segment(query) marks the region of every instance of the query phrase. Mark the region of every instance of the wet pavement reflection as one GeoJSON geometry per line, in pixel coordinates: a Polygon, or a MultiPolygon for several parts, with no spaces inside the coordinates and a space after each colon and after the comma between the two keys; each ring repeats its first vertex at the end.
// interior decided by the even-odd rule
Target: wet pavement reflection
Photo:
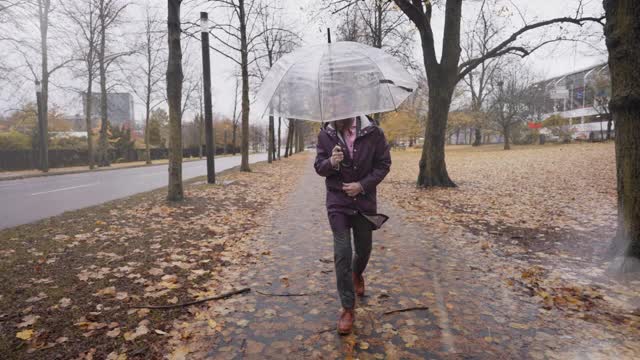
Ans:
{"type": "Polygon", "coordinates": [[[340,337],[334,330],[340,307],[335,285],[331,234],[325,212],[323,179],[316,175],[309,163],[299,181],[281,209],[271,213],[271,222],[248,246],[247,252],[257,255],[256,259],[231,263],[219,276],[220,292],[231,287],[250,286],[253,292],[192,310],[191,320],[176,323],[181,339],[171,342],[173,354],[188,353],[187,358],[252,359],[276,358],[297,359],[460,359],[631,358],[633,353],[640,353],[638,338],[583,320],[578,316],[565,318],[542,308],[536,298],[515,292],[495,266],[474,249],[466,248],[458,240],[475,236],[459,228],[450,228],[445,232],[427,229],[419,225],[406,222],[402,210],[383,202],[380,211],[392,217],[382,229],[374,233],[374,249],[365,277],[367,288],[365,297],[358,300],[354,334],[340,337]]]}

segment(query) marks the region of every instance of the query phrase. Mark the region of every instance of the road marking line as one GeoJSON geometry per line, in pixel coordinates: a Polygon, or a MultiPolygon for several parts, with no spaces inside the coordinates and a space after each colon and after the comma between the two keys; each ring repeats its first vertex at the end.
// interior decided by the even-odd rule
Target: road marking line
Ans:
{"type": "Polygon", "coordinates": [[[162,174],[167,175],[168,173],[168,171],[164,171],[162,172],[158,172],[146,174],[139,174],[136,176],[145,177],[153,176],[164,175],[162,174]]]}
{"type": "Polygon", "coordinates": [[[32,193],[31,196],[39,195],[56,192],[70,190],[78,188],[80,188],[92,186],[100,184],[101,183],[97,182],[95,183],[87,184],[71,187],[64,188],[47,191],[35,193],[32,193]]]}

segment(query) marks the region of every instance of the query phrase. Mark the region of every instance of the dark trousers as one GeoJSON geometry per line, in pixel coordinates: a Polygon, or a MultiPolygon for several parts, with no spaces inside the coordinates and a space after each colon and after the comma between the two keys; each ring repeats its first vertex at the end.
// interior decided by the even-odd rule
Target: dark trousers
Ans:
{"type": "Polygon", "coordinates": [[[363,274],[369,260],[372,248],[372,226],[370,222],[362,216],[358,214],[347,217],[351,229],[342,230],[333,229],[334,243],[334,259],[337,287],[343,309],[344,308],[353,309],[355,304],[355,294],[352,273],[363,274]],[[351,243],[351,230],[352,229],[353,233],[355,252],[354,254],[351,243]]]}

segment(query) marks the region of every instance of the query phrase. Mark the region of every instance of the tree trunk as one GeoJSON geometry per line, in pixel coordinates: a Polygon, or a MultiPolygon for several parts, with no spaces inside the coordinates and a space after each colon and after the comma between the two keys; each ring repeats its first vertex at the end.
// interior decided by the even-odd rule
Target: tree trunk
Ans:
{"type": "Polygon", "coordinates": [[[232,133],[232,155],[236,156],[237,140],[237,127],[238,129],[237,123],[235,123],[233,124],[232,133]]]}
{"type": "Polygon", "coordinates": [[[151,164],[150,147],[150,141],[149,122],[150,114],[152,85],[151,83],[152,69],[151,38],[151,32],[147,29],[147,52],[146,56],[147,60],[147,77],[145,105],[145,139],[144,137],[145,145],[145,156],[146,164],[151,164]]]}
{"type": "Polygon", "coordinates": [[[167,199],[170,201],[179,201],[184,198],[182,182],[182,156],[181,121],[182,85],[183,81],[181,39],[180,18],[180,10],[181,0],[168,0],[168,41],[169,53],[166,76],[167,86],[167,96],[169,107],[169,175],[168,194],[167,199]]]}
{"type": "Polygon", "coordinates": [[[150,90],[148,90],[147,95],[147,100],[145,108],[146,113],[145,114],[145,135],[144,133],[145,139],[144,137],[145,145],[145,152],[146,164],[150,164],[152,163],[151,159],[150,150],[150,133],[149,129],[150,113],[150,90]]]}
{"type": "Polygon", "coordinates": [[[459,145],[459,143],[460,129],[459,127],[456,131],[456,145],[459,145]]]}
{"type": "Polygon", "coordinates": [[[289,123],[290,123],[288,135],[287,140],[287,156],[291,156],[292,154],[292,140],[295,130],[295,120],[290,120],[289,123]]]}
{"type": "Polygon", "coordinates": [[[290,131],[289,144],[289,156],[293,155],[293,141],[295,134],[297,125],[297,121],[293,119],[290,131]]]}
{"type": "Polygon", "coordinates": [[[299,126],[297,130],[296,138],[297,142],[296,151],[298,153],[303,151],[304,149],[304,143],[303,130],[303,126],[299,126]]]}
{"type": "Polygon", "coordinates": [[[611,139],[612,121],[612,115],[610,114],[608,114],[607,119],[608,117],[607,126],[607,132],[606,139],[609,140],[611,139]]]}
{"type": "Polygon", "coordinates": [[[85,111],[85,123],[87,130],[87,144],[88,154],[89,168],[94,169],[95,165],[94,161],[93,138],[91,119],[92,105],[92,86],[93,78],[92,69],[89,69],[86,98],[85,111]]]}
{"type": "Polygon", "coordinates": [[[288,149],[289,141],[288,143],[289,137],[290,128],[291,124],[291,120],[288,120],[288,124],[287,133],[285,139],[285,148],[284,157],[287,158],[288,156],[288,149]]]}
{"type": "Polygon", "coordinates": [[[295,124],[295,120],[293,119],[289,119],[288,122],[289,123],[287,137],[286,141],[285,154],[284,153],[285,158],[289,157],[291,154],[291,138],[292,140],[295,124]]]}
{"type": "Polygon", "coordinates": [[[41,135],[44,140],[41,146],[43,147],[42,151],[43,159],[41,159],[42,169],[43,172],[49,172],[48,151],[48,142],[49,138],[48,133],[48,88],[49,80],[48,57],[48,47],[47,43],[48,39],[48,28],[49,24],[50,0],[39,0],[39,14],[41,42],[41,57],[42,63],[41,74],[42,78],[41,83],[41,108],[38,110],[41,115],[43,124],[42,128],[45,135],[41,135]]]}
{"type": "Polygon", "coordinates": [[[615,143],[616,153],[618,205],[618,224],[615,244],[620,254],[625,256],[623,271],[632,271],[640,269],[640,112],[640,70],[637,65],[637,60],[640,56],[640,2],[632,0],[604,0],[604,7],[606,15],[605,38],[609,53],[609,66],[611,77],[612,94],[609,108],[615,125],[616,139],[615,143]]]}
{"type": "MultiPolygon", "coordinates": [[[[200,115],[198,127],[197,132],[198,132],[197,137],[198,135],[198,146],[199,148],[198,153],[199,159],[202,159],[203,155],[203,143],[204,123],[204,119],[203,114],[201,111],[200,115]]],[[[226,155],[227,149],[227,133],[225,128],[224,137],[225,144],[224,147],[224,152],[226,155]]]]}
{"type": "Polygon", "coordinates": [[[297,134],[299,130],[298,127],[298,120],[294,121],[295,126],[293,126],[292,131],[291,141],[290,148],[290,155],[292,155],[296,153],[297,152],[296,139],[297,134]]]}
{"type": "Polygon", "coordinates": [[[106,41],[106,11],[104,1],[100,5],[100,48],[98,56],[101,94],[100,111],[101,109],[101,123],[98,146],[98,166],[103,167],[110,166],[110,162],[108,150],[109,146],[107,137],[109,128],[107,110],[108,103],[107,102],[106,75],[105,53],[106,41]]]}
{"type": "Polygon", "coordinates": [[[425,132],[425,141],[419,165],[419,173],[417,181],[417,186],[422,187],[438,186],[445,187],[455,187],[455,185],[449,176],[446,168],[444,146],[445,148],[446,127],[447,119],[451,101],[452,88],[443,82],[436,79],[429,79],[429,94],[428,115],[425,132]]]}
{"type": "Polygon", "coordinates": [[[244,0],[238,0],[238,7],[239,9],[238,14],[240,22],[241,44],[241,63],[242,85],[242,138],[241,161],[240,171],[250,172],[251,170],[249,166],[249,114],[250,109],[249,94],[248,54],[248,46],[245,11],[244,0]]]}
{"type": "Polygon", "coordinates": [[[274,118],[271,114],[269,117],[268,130],[268,163],[272,163],[274,159],[274,149],[273,147],[274,143],[273,139],[274,133],[274,118]]]}
{"type": "Polygon", "coordinates": [[[279,161],[281,157],[281,117],[279,117],[278,120],[278,129],[277,142],[278,140],[277,147],[277,157],[279,161]]]}
{"type": "Polygon", "coordinates": [[[271,130],[271,141],[272,145],[273,159],[274,161],[277,160],[277,152],[276,154],[277,149],[275,141],[276,141],[275,130],[275,120],[274,118],[274,123],[271,130]]]}
{"type": "Polygon", "coordinates": [[[476,127],[475,130],[475,139],[472,145],[475,146],[480,146],[482,142],[482,134],[481,129],[480,127],[476,127]]]}
{"type": "Polygon", "coordinates": [[[510,126],[506,126],[503,128],[504,142],[504,150],[509,150],[511,149],[510,144],[510,126]]]}

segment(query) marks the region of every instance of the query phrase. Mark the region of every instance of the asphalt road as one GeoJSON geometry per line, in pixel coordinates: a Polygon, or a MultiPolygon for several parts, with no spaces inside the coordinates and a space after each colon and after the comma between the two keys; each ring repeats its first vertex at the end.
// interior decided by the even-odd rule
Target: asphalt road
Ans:
{"type": "MultiPolygon", "coordinates": [[[[49,176],[14,180],[0,181],[0,229],[32,222],[71,210],[75,210],[163,187],[168,184],[168,166],[165,164],[153,166],[82,173],[76,174],[49,176]]],[[[183,180],[206,175],[206,160],[183,162],[183,180]]],[[[240,156],[216,158],[215,163],[217,172],[240,165],[240,156]]],[[[267,160],[267,153],[249,156],[251,163],[267,160]]]]}

